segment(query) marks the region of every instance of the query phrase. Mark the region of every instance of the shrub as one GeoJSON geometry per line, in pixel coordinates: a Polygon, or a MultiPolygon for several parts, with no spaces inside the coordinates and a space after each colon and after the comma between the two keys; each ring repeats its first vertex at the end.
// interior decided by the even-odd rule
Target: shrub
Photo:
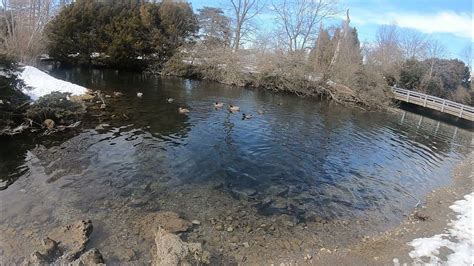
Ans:
{"type": "Polygon", "coordinates": [[[86,109],[85,105],[81,103],[70,101],[69,98],[70,94],[66,93],[55,92],[41,97],[27,110],[26,115],[29,118],[40,124],[46,119],[51,119],[60,124],[70,124],[79,120],[80,116],[84,114],[86,109]]]}

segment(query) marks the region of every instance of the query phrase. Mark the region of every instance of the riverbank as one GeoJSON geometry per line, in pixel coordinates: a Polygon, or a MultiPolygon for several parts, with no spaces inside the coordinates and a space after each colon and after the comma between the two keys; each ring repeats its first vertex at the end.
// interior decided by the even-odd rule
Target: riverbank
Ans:
{"type": "Polygon", "coordinates": [[[345,252],[330,254],[322,254],[313,261],[316,265],[396,265],[419,263],[446,263],[450,254],[458,255],[461,259],[456,261],[449,261],[455,265],[472,265],[473,254],[472,249],[472,221],[470,221],[471,227],[464,228],[466,235],[464,237],[468,238],[466,245],[468,245],[467,254],[464,249],[450,250],[443,243],[437,244],[432,241],[420,240],[424,238],[438,238],[439,234],[447,234],[443,239],[457,240],[450,236],[448,231],[454,221],[459,219],[458,214],[451,208],[455,202],[463,200],[467,194],[472,196],[474,175],[473,171],[474,159],[474,153],[471,153],[465,160],[456,167],[453,173],[453,184],[433,191],[429,194],[422,205],[417,208],[406,218],[404,222],[394,229],[373,237],[366,238],[362,243],[355,245],[345,252]],[[424,252],[414,252],[413,240],[424,241],[424,251],[429,250],[434,246],[439,248],[429,257],[422,257],[416,256],[424,252]],[[472,263],[462,263],[468,260],[472,263]],[[439,254],[435,254],[438,249],[439,254]]]}
{"type": "MultiPolygon", "coordinates": [[[[3,91],[0,95],[0,136],[12,136],[25,132],[34,133],[49,134],[69,128],[76,127],[80,122],[82,115],[86,113],[87,105],[91,105],[92,101],[95,97],[100,98],[91,91],[84,87],[59,79],[53,77],[47,73],[31,66],[18,65],[14,63],[10,63],[8,70],[0,72],[0,78],[4,87],[3,91]]],[[[105,104],[103,98],[101,103],[105,104]]]]}
{"type": "Polygon", "coordinates": [[[307,68],[303,67],[296,58],[274,58],[265,60],[257,56],[256,63],[248,65],[240,61],[244,56],[227,51],[218,59],[196,58],[192,60],[177,56],[166,63],[163,69],[157,70],[149,68],[148,72],[155,74],[212,81],[227,85],[256,89],[260,89],[274,93],[283,93],[296,95],[300,97],[311,97],[330,100],[345,106],[354,106],[368,110],[385,110],[392,106],[391,97],[392,93],[386,81],[369,69],[363,68],[353,74],[355,79],[342,81],[334,77],[330,79],[326,73],[309,72],[307,68]],[[273,62],[273,60],[285,62],[295,60],[292,64],[286,65],[273,62]]]}

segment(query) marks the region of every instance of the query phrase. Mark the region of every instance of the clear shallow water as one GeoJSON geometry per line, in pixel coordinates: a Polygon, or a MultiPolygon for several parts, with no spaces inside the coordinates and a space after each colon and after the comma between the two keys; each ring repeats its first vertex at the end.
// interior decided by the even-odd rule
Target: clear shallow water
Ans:
{"type": "MultiPolygon", "coordinates": [[[[274,219],[281,216],[287,217],[296,224],[307,224],[314,220],[337,221],[364,221],[367,231],[396,223],[434,188],[450,184],[452,167],[472,149],[472,132],[409,113],[372,113],[308,99],[229,87],[220,84],[172,78],[160,78],[138,74],[109,71],[72,69],[52,71],[54,75],[95,90],[100,89],[107,92],[122,91],[124,96],[110,101],[107,111],[100,116],[89,116],[83,122],[81,131],[60,136],[29,139],[0,140],[0,173],[7,188],[0,192],[0,221],[5,227],[24,228],[36,222],[40,231],[81,215],[95,218],[104,227],[112,231],[126,228],[122,221],[161,209],[173,210],[190,219],[197,216],[202,220],[228,213],[227,204],[244,202],[255,214],[256,219],[274,219]],[[225,110],[216,110],[211,106],[217,101],[241,106],[241,113],[231,114],[225,110]],[[47,154],[30,152],[39,143],[50,149],[47,154]],[[180,106],[192,110],[188,115],[177,114],[180,106]],[[241,120],[242,112],[255,115],[252,120],[241,120]],[[136,98],[136,92],[144,92],[143,98],[136,98]],[[124,205],[133,210],[124,215],[124,205]],[[165,101],[169,96],[176,100],[170,104],[165,101]],[[195,199],[206,196],[205,202],[195,199]],[[110,126],[96,127],[105,123],[110,126]]],[[[102,228],[101,238],[107,238],[107,230],[102,228]]],[[[106,240],[96,240],[105,246],[106,240]]]]}

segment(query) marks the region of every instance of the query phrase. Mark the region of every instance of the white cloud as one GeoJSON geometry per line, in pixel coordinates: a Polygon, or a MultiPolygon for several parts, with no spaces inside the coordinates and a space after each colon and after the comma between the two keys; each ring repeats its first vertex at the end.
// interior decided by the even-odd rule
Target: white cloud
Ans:
{"type": "Polygon", "coordinates": [[[402,27],[415,29],[421,32],[429,34],[434,33],[450,33],[459,37],[472,39],[474,35],[474,29],[472,19],[472,14],[466,13],[458,13],[451,11],[444,11],[430,14],[406,13],[392,13],[394,12],[386,13],[368,14],[364,12],[354,14],[353,22],[360,25],[367,24],[390,24],[395,22],[398,26],[402,27]]]}

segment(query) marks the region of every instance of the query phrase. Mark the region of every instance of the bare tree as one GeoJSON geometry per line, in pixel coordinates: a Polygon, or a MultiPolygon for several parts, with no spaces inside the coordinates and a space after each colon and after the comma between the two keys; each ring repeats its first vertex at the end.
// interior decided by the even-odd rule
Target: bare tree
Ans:
{"type": "Polygon", "coordinates": [[[250,23],[263,9],[265,5],[262,0],[230,0],[232,7],[233,20],[234,28],[234,32],[233,49],[237,51],[240,47],[242,40],[249,32],[251,30],[250,23]]]}
{"type": "Polygon", "coordinates": [[[349,16],[349,9],[347,9],[346,14],[346,19],[343,24],[342,34],[340,30],[339,33],[340,36],[339,36],[335,51],[333,56],[329,67],[332,68],[335,63],[339,55],[341,44],[343,42],[347,39],[347,37],[349,30],[350,17],[349,16]]]}
{"type": "Polygon", "coordinates": [[[278,43],[278,39],[272,31],[259,31],[256,38],[255,39],[252,43],[252,44],[251,48],[256,51],[260,54],[264,54],[269,52],[274,51],[279,47],[278,43]]]}
{"type": "Polygon", "coordinates": [[[407,59],[420,59],[426,56],[428,45],[428,40],[426,35],[414,30],[408,30],[408,29],[400,32],[400,43],[401,47],[404,52],[404,57],[407,59]]]}
{"type": "Polygon", "coordinates": [[[430,70],[428,76],[429,79],[431,79],[433,75],[433,71],[435,63],[437,58],[443,58],[446,53],[446,49],[445,47],[440,41],[436,40],[431,40],[427,42],[426,51],[426,56],[430,62],[430,70]]]}
{"type": "Polygon", "coordinates": [[[282,32],[287,44],[289,51],[297,51],[313,47],[315,39],[319,30],[318,26],[322,20],[337,13],[337,0],[284,0],[277,3],[273,2],[271,7],[277,16],[277,22],[282,32]]]}
{"type": "Polygon", "coordinates": [[[367,57],[368,63],[373,65],[377,69],[382,72],[385,78],[391,78],[390,84],[395,81],[392,79],[396,79],[399,74],[400,68],[404,60],[403,51],[400,46],[400,42],[399,31],[395,23],[390,25],[383,25],[378,28],[376,35],[376,41],[375,46],[371,48],[369,52],[367,57]]]}
{"type": "Polygon", "coordinates": [[[7,53],[15,55],[22,61],[26,61],[31,59],[40,53],[42,46],[42,33],[46,25],[52,17],[55,8],[53,0],[32,0],[28,1],[16,0],[2,0],[2,4],[3,10],[0,14],[0,18],[1,24],[4,29],[0,30],[0,37],[2,45],[2,49],[7,53]]]}
{"type": "Polygon", "coordinates": [[[472,67],[473,59],[472,52],[473,46],[472,48],[472,43],[470,43],[466,45],[461,52],[461,56],[463,61],[465,62],[467,66],[471,68],[471,72],[472,71],[472,67]]]}

